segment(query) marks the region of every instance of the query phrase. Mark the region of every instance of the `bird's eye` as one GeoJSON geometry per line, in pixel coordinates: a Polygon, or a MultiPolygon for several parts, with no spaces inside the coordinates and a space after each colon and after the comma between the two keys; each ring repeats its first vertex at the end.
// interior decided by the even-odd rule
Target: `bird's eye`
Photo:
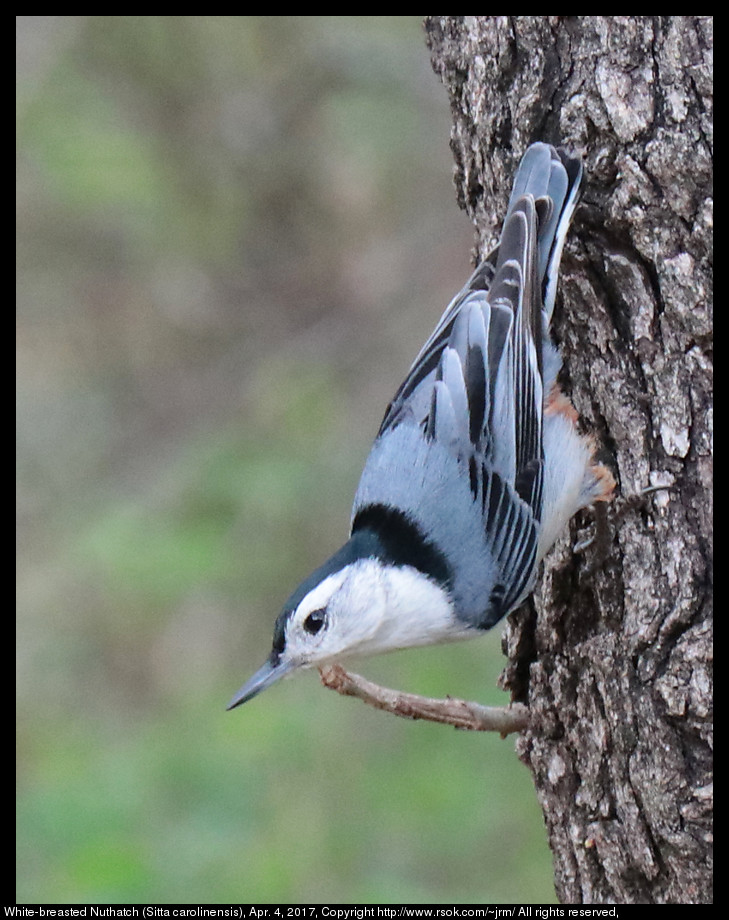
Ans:
{"type": "Polygon", "coordinates": [[[326,608],[320,608],[322,609],[317,609],[308,614],[303,623],[303,626],[306,632],[312,635],[316,635],[322,628],[325,624],[326,620],[326,608]]]}

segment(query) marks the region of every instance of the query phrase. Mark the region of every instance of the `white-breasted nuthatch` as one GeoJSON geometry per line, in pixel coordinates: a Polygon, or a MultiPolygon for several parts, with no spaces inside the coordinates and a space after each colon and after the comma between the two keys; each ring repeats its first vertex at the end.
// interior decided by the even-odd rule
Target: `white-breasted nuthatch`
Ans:
{"type": "Polygon", "coordinates": [[[539,563],[571,517],[581,508],[610,497],[614,484],[610,471],[594,461],[592,443],[577,432],[575,411],[556,383],[561,360],[549,336],[560,258],[582,178],[582,163],[562,149],[536,142],[526,151],[515,178],[500,241],[448,307],[388,407],[363,472],[353,505],[350,537],[343,547],[302,583],[290,597],[275,624],[272,651],[265,665],[233,696],[228,709],[245,702],[291,671],[362,655],[477,636],[518,606],[532,589],[539,563]]]}

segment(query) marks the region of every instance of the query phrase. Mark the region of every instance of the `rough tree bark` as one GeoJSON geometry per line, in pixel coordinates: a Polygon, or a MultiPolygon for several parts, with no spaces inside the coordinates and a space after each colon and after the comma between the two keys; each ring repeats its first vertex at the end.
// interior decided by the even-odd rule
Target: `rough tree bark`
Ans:
{"type": "Polygon", "coordinates": [[[529,703],[533,726],[521,738],[517,751],[532,770],[553,850],[557,893],[564,903],[705,902],[711,899],[711,448],[712,388],[711,288],[712,22],[710,17],[428,17],[425,24],[433,62],[451,97],[457,194],[476,225],[479,256],[492,244],[517,160],[531,141],[544,140],[584,151],[587,181],[566,250],[554,327],[565,358],[565,384],[582,419],[606,449],[622,495],[607,511],[613,528],[606,554],[595,544],[583,556],[572,551],[579,531],[590,523],[581,517],[548,558],[535,602],[512,616],[504,644],[510,660],[504,679],[516,699],[529,703]],[[623,501],[654,485],[671,485],[635,504],[623,501]]]}

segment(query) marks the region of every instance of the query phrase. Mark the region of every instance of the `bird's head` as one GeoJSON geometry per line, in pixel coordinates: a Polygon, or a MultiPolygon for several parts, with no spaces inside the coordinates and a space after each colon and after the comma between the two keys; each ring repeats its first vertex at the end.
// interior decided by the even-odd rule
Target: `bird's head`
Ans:
{"type": "Polygon", "coordinates": [[[227,707],[231,709],[247,701],[284,676],[296,670],[322,665],[351,656],[368,655],[463,637],[463,628],[454,617],[452,603],[446,589],[432,578],[410,565],[397,564],[382,558],[368,540],[354,535],[340,551],[302,583],[287,602],[275,625],[272,651],[266,662],[237,693],[227,707]]]}

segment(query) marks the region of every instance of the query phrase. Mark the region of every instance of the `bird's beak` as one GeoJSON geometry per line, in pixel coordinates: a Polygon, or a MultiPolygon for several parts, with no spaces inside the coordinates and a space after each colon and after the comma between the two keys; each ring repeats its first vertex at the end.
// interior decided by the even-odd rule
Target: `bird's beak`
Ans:
{"type": "Polygon", "coordinates": [[[274,663],[269,659],[241,688],[233,697],[226,708],[230,710],[251,699],[269,686],[277,681],[292,669],[293,663],[279,661],[274,663]]]}

